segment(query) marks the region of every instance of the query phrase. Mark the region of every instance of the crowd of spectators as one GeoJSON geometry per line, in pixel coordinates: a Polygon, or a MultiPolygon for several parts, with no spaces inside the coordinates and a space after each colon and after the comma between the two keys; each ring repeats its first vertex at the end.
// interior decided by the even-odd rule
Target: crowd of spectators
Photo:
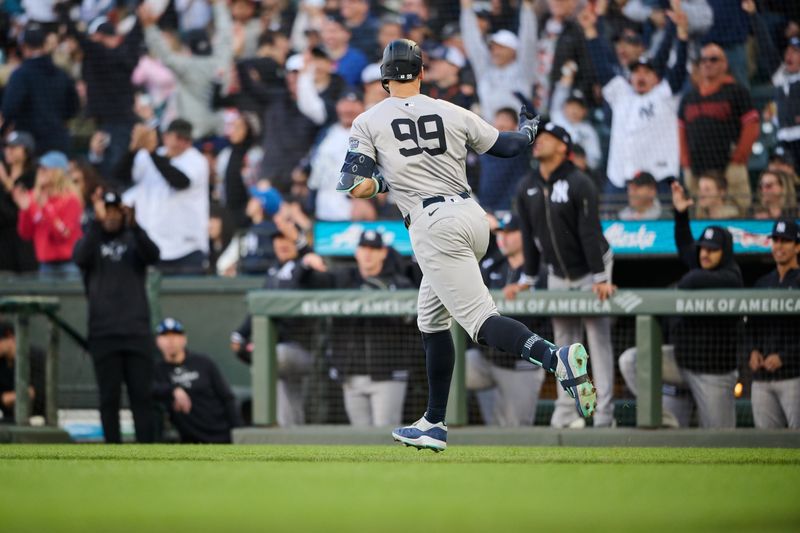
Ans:
{"type": "MultiPolygon", "coordinates": [[[[796,162],[800,159],[800,10],[793,3],[747,0],[732,3],[715,0],[450,0],[445,2],[357,0],[210,0],[153,2],[132,0],[49,0],[41,2],[6,2],[0,16],[3,160],[0,166],[3,246],[2,271],[75,272],[70,252],[91,217],[90,199],[96,187],[123,193],[126,204],[137,205],[137,218],[161,249],[161,268],[167,273],[265,273],[267,264],[248,270],[247,253],[273,255],[243,236],[263,222],[289,223],[308,234],[316,221],[371,220],[398,217],[391,195],[370,201],[352,200],[334,192],[352,118],[387,96],[380,85],[380,50],[394,38],[409,37],[422,44],[426,69],[423,92],[475,111],[502,131],[516,127],[516,110],[524,103],[567,130],[573,142],[572,160],[592,177],[600,194],[600,216],[630,221],[670,217],[659,205],[670,197],[669,182],[681,180],[696,199],[692,216],[711,219],[796,217],[799,187],[796,162]],[[279,199],[277,211],[253,218],[250,201],[272,188],[279,199]]],[[[510,210],[519,183],[536,163],[529,153],[510,160],[472,154],[466,166],[473,191],[486,210],[501,215],[510,210]]]]}

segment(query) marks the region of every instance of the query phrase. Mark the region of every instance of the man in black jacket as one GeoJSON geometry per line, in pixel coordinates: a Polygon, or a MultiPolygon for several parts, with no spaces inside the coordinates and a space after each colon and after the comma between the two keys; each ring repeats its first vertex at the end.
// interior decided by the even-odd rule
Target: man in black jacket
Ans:
{"type": "Polygon", "coordinates": [[[231,443],[231,429],[242,425],[234,396],[228,384],[215,364],[209,357],[187,350],[187,337],[182,323],[174,318],[165,318],[157,327],[156,343],[164,358],[157,364],[154,388],[154,397],[166,405],[172,423],[180,435],[181,441],[185,443],[231,443]]]}
{"type": "MultiPolygon", "coordinates": [[[[754,375],[751,394],[754,423],[757,428],[781,428],[800,429],[800,331],[797,316],[783,315],[752,317],[748,319],[748,334],[749,366],[754,375]]],[[[755,288],[776,288],[792,290],[800,290],[800,266],[797,261],[800,250],[800,228],[795,220],[788,218],[776,220],[772,232],[772,255],[776,265],[775,269],[758,280],[755,288]]]]}
{"type": "Polygon", "coordinates": [[[3,125],[0,129],[0,133],[6,133],[11,127],[29,132],[35,137],[37,153],[42,154],[52,150],[68,152],[70,147],[70,138],[66,123],[71,118],[76,115],[79,109],[79,100],[75,85],[68,75],[54,64],[51,55],[45,48],[46,32],[40,24],[33,22],[27,25],[24,31],[22,40],[24,61],[11,75],[3,93],[2,110],[3,125]]]}
{"type": "MultiPolygon", "coordinates": [[[[548,288],[555,290],[592,290],[602,302],[610,297],[615,289],[611,282],[613,254],[602,232],[598,211],[598,195],[592,179],[575,167],[568,158],[571,150],[571,140],[567,131],[551,122],[544,126],[534,144],[533,155],[539,162],[538,168],[520,183],[516,200],[516,207],[520,217],[525,257],[525,275],[520,283],[506,291],[508,297],[534,286],[542,259],[548,265],[548,288]]],[[[611,347],[610,317],[580,318],[553,317],[552,321],[556,345],[568,345],[582,340],[585,327],[593,359],[592,367],[597,395],[597,409],[594,415],[594,426],[599,427],[614,425],[613,406],[614,359],[611,347]]],[[[583,420],[574,409],[574,401],[559,387],[556,408],[551,419],[551,425],[555,427],[584,427],[583,420]]]]}
{"type": "MultiPolygon", "coordinates": [[[[276,348],[278,365],[277,398],[277,419],[280,426],[305,424],[303,382],[313,366],[313,357],[300,342],[305,340],[300,334],[308,334],[304,328],[292,328],[290,320],[277,319],[278,341],[276,348]]],[[[306,275],[300,262],[303,253],[307,252],[307,246],[299,250],[297,240],[277,229],[271,233],[272,246],[277,260],[268,268],[263,288],[267,290],[289,290],[301,288],[301,277],[306,275]]],[[[252,362],[252,318],[249,314],[240,326],[231,335],[231,349],[238,358],[249,366],[252,362]]]]}
{"type": "MultiPolygon", "coordinates": [[[[673,324],[672,335],[676,360],[684,381],[688,386],[697,407],[701,428],[734,428],[736,423],[734,389],[737,378],[737,360],[736,355],[741,323],[740,317],[693,317],[679,317],[673,324]]],[[[672,182],[673,205],[675,209],[675,242],[680,259],[690,269],[678,282],[677,289],[689,289],[741,288],[743,284],[741,272],[734,259],[732,235],[725,229],[719,226],[706,226],[697,242],[693,238],[689,222],[688,209],[694,202],[687,197],[680,183],[672,182]]]]}
{"type": "Polygon", "coordinates": [[[128,393],[138,442],[152,442],[154,438],[151,388],[153,372],[153,339],[151,334],[150,315],[145,285],[148,266],[156,264],[159,259],[159,249],[136,223],[132,209],[123,207],[119,195],[108,191],[101,196],[98,192],[94,198],[95,219],[82,239],[76,243],[73,254],[74,261],[80,267],[89,304],[88,323],[89,350],[92,355],[99,390],[101,419],[106,443],[121,443],[119,416],[121,387],[124,380],[128,393]]]}
{"type": "MultiPolygon", "coordinates": [[[[417,352],[418,335],[415,323],[401,318],[333,318],[330,376],[342,383],[345,407],[351,424],[357,426],[382,426],[397,425],[401,423],[410,367],[409,355],[417,352]]],[[[329,271],[321,258],[315,254],[306,254],[302,261],[304,272],[302,283],[304,288],[322,288],[380,290],[408,289],[412,287],[410,280],[396,269],[387,259],[389,252],[380,233],[368,229],[361,235],[356,253],[357,267],[329,271]]]]}

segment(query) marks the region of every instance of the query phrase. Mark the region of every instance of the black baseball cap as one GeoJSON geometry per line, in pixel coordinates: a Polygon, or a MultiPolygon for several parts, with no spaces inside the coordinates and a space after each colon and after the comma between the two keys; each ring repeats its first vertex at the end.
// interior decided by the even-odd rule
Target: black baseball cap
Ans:
{"type": "Polygon", "coordinates": [[[23,45],[37,49],[43,47],[47,36],[47,32],[41,24],[37,22],[29,22],[24,29],[21,36],[21,41],[23,45]]]}
{"type": "Polygon", "coordinates": [[[498,220],[498,226],[497,231],[505,232],[516,231],[520,230],[520,226],[519,219],[516,215],[511,213],[506,213],[502,218],[498,220]]]}
{"type": "Polygon", "coordinates": [[[87,31],[90,35],[97,33],[108,36],[112,36],[116,34],[116,30],[113,24],[104,16],[100,16],[93,20],[88,26],[87,31]]]}
{"type": "Polygon", "coordinates": [[[318,46],[314,46],[310,52],[312,57],[326,60],[331,61],[330,55],[322,48],[318,46]]]}
{"type": "Polygon", "coordinates": [[[206,30],[200,29],[189,30],[185,35],[184,40],[190,49],[193,55],[204,56],[209,56],[212,52],[212,47],[210,39],[206,30]]]}
{"type": "Polygon", "coordinates": [[[793,240],[797,243],[800,243],[800,228],[795,220],[787,217],[782,217],[775,221],[771,234],[771,238],[779,238],[787,240],[793,240]]]}
{"type": "Polygon", "coordinates": [[[345,100],[350,101],[354,101],[363,102],[363,94],[359,91],[355,89],[348,89],[341,94],[337,100],[338,101],[345,100]]]}
{"type": "Polygon", "coordinates": [[[106,206],[118,206],[122,204],[122,200],[119,194],[113,191],[106,191],[103,195],[103,201],[106,206]]]}
{"type": "Polygon", "coordinates": [[[162,335],[170,333],[185,334],[185,330],[183,325],[180,321],[176,319],[171,317],[167,317],[162,320],[156,327],[156,335],[162,335]]]}
{"type": "Polygon", "coordinates": [[[547,122],[543,128],[539,130],[539,135],[544,134],[549,134],[555,137],[567,146],[568,152],[572,150],[572,141],[570,136],[568,132],[563,128],[559,126],[552,122],[547,122]]]}
{"type": "Polygon", "coordinates": [[[364,246],[365,247],[380,249],[384,247],[383,239],[381,233],[374,230],[366,230],[361,234],[358,245],[360,247],[364,246]]]}
{"type": "Polygon", "coordinates": [[[180,137],[190,140],[192,139],[192,135],[193,127],[189,121],[179,118],[172,121],[167,128],[166,132],[174,133],[180,137]]]}
{"type": "Polygon", "coordinates": [[[588,103],[585,94],[579,89],[573,89],[569,94],[566,100],[567,103],[574,102],[579,104],[584,107],[588,107],[588,103]]]}
{"type": "Polygon", "coordinates": [[[644,171],[641,171],[636,173],[630,181],[633,184],[639,186],[649,186],[656,187],[657,181],[652,174],[644,171]]]}
{"type": "Polygon", "coordinates": [[[644,42],[640,33],[631,28],[625,28],[619,35],[617,41],[622,41],[632,45],[643,46],[644,42]]]}
{"type": "Polygon", "coordinates": [[[654,72],[658,75],[658,73],[651,59],[645,55],[641,55],[636,61],[632,62],[629,66],[630,71],[633,72],[639,68],[647,68],[654,72]]]}
{"type": "Polygon", "coordinates": [[[724,229],[718,226],[708,226],[703,231],[701,237],[697,240],[696,245],[699,247],[717,250],[723,249],[725,242],[724,229]]]}
{"type": "Polygon", "coordinates": [[[30,133],[23,131],[14,131],[9,134],[6,139],[6,146],[20,146],[24,147],[27,153],[31,154],[35,152],[35,141],[33,137],[30,133]]]}

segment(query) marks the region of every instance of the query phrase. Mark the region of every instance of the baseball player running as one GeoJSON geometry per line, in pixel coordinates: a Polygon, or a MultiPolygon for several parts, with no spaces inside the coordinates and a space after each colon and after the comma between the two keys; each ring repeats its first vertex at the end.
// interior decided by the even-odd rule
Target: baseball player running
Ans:
{"type": "Polygon", "coordinates": [[[512,157],[529,148],[536,136],[539,119],[521,108],[519,132],[500,132],[476,115],[446,101],[432,99],[420,93],[420,83],[424,76],[421,52],[416,42],[399,38],[385,47],[381,69],[382,83],[391,96],[357,117],[352,126],[349,147],[337,189],[359,198],[370,198],[392,189],[409,231],[412,246],[423,274],[418,300],[418,325],[423,340],[429,389],[428,405],[424,416],[411,425],[395,429],[392,434],[395,440],[409,446],[440,451],[446,449],[447,431],[445,415],[455,357],[450,328],[452,316],[476,342],[514,354],[553,373],[569,395],[574,398],[578,410],[584,418],[591,416],[596,407],[596,393],[587,373],[588,354],[580,343],[558,348],[516,321],[500,315],[482,279],[478,261],[486,253],[490,237],[489,224],[481,207],[471,198],[465,172],[467,145],[477,152],[503,157],[512,157]]]}

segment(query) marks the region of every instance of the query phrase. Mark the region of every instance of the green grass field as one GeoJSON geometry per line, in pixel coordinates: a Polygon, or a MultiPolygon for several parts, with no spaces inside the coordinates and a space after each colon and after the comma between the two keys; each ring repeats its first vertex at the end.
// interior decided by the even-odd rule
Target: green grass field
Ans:
{"type": "Polygon", "coordinates": [[[406,532],[493,531],[592,532],[603,531],[798,531],[800,527],[800,450],[750,449],[664,449],[453,447],[440,455],[401,447],[303,446],[141,446],[68,445],[64,446],[0,445],[0,531],[143,531],[399,531],[406,532]]]}

